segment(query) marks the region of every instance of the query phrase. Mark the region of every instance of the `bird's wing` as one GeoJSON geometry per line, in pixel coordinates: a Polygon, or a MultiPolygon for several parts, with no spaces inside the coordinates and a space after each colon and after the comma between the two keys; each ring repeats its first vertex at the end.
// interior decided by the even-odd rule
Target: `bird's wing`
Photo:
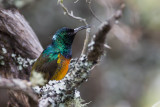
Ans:
{"type": "Polygon", "coordinates": [[[50,61],[50,60],[49,56],[45,56],[44,58],[42,53],[40,56],[34,64],[32,68],[32,71],[36,70],[34,71],[39,72],[43,74],[45,79],[49,80],[54,74],[57,68],[58,64],[57,65],[57,60],[58,58],[54,60],[50,61]]]}

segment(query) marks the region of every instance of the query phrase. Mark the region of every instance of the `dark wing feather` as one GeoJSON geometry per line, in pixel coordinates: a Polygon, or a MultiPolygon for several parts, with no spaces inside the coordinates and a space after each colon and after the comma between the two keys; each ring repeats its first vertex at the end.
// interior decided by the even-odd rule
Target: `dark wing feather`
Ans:
{"type": "Polygon", "coordinates": [[[49,60],[48,56],[43,57],[42,54],[40,56],[34,64],[32,68],[32,72],[34,70],[37,72],[39,72],[43,74],[45,79],[50,80],[50,77],[51,79],[54,74],[57,68],[58,64],[57,63],[57,59],[55,60],[49,61],[50,59],[49,60]]]}

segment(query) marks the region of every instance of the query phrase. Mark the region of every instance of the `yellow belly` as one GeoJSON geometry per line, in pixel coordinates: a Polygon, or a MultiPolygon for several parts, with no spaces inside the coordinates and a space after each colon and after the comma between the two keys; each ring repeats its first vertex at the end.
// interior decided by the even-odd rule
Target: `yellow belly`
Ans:
{"type": "Polygon", "coordinates": [[[53,80],[60,80],[64,78],[67,73],[69,67],[70,59],[65,58],[65,57],[60,54],[59,53],[57,62],[58,66],[52,78],[50,79],[53,80]]]}

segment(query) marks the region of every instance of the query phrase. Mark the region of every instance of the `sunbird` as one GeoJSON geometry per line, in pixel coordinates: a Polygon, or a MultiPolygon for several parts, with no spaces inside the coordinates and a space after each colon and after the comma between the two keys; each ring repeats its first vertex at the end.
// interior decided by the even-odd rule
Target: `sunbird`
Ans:
{"type": "Polygon", "coordinates": [[[43,51],[39,57],[33,65],[32,67],[31,74],[31,78],[32,76],[34,71],[37,72],[42,73],[44,77],[45,81],[46,79],[48,83],[49,80],[60,80],[64,78],[67,73],[67,72],[69,68],[70,61],[72,57],[72,44],[74,39],[77,32],[81,30],[86,29],[90,27],[88,24],[87,26],[83,26],[73,29],[65,27],[64,27],[60,29],[53,35],[52,42],[51,44],[47,46],[47,48],[43,50],[43,51]]]}

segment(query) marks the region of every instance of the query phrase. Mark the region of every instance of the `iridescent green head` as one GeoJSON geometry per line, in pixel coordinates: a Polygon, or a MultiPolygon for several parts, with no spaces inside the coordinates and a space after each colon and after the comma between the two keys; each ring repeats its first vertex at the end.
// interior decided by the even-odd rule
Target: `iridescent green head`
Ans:
{"type": "Polygon", "coordinates": [[[62,55],[67,56],[67,55],[71,56],[71,47],[76,34],[78,31],[88,28],[90,26],[83,26],[73,29],[68,28],[64,27],[58,30],[55,34],[52,39],[52,45],[55,49],[55,50],[59,51],[62,55]]]}
{"type": "Polygon", "coordinates": [[[58,53],[61,53],[64,57],[69,58],[71,58],[72,54],[72,50],[71,47],[75,36],[78,31],[91,27],[89,26],[83,26],[73,29],[68,28],[64,27],[58,30],[53,36],[52,40],[52,44],[47,47],[43,52],[43,55],[44,57],[49,56],[50,60],[51,59],[50,61],[56,59],[58,57],[58,53]]]}
{"type": "Polygon", "coordinates": [[[82,26],[74,29],[72,29],[65,27],[64,27],[58,30],[55,34],[52,39],[53,41],[52,40],[53,44],[55,42],[59,42],[57,43],[62,44],[67,46],[71,46],[75,36],[78,31],[88,28],[90,26],[82,26]]]}

